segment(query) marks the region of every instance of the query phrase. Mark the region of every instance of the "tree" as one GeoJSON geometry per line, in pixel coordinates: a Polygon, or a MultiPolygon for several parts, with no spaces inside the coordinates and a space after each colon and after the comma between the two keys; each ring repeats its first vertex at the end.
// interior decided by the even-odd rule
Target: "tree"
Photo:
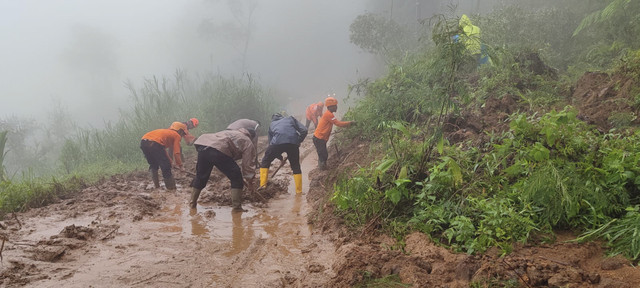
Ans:
{"type": "Polygon", "coordinates": [[[357,16],[350,26],[350,41],[362,49],[370,53],[382,56],[387,60],[396,60],[411,48],[411,40],[416,38],[411,36],[407,28],[390,19],[376,14],[368,13],[357,16]]]}
{"type": "MultiPolygon", "coordinates": [[[[638,21],[638,17],[637,13],[628,14],[628,9],[632,2],[631,0],[612,0],[606,7],[600,10],[594,12],[586,16],[575,30],[573,36],[577,35],[583,30],[591,26],[615,20],[617,18],[629,18],[625,16],[631,16],[634,18],[632,20],[638,21]]],[[[635,5],[639,1],[634,1],[635,5]]]]}

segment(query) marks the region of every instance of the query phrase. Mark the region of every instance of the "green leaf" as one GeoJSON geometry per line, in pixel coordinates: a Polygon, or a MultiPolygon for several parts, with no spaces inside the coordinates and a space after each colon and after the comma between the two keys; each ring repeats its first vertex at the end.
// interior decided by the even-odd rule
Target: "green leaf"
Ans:
{"type": "Polygon", "coordinates": [[[437,145],[437,149],[438,153],[442,154],[444,150],[444,134],[439,140],[437,145]]]}
{"type": "Polygon", "coordinates": [[[406,179],[407,177],[407,166],[403,166],[400,171],[398,175],[398,180],[402,179],[406,179]]]}
{"type": "Polygon", "coordinates": [[[395,159],[386,159],[374,169],[380,173],[385,173],[391,166],[395,164],[397,160],[395,159]]]}
{"type": "Polygon", "coordinates": [[[401,200],[402,196],[402,189],[394,188],[385,191],[385,197],[391,201],[394,205],[398,203],[401,200]]]}

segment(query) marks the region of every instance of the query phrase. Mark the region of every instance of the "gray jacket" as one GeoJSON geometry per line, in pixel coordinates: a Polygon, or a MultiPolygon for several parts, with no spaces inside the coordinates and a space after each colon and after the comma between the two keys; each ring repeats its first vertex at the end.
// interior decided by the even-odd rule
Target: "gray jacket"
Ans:
{"type": "Polygon", "coordinates": [[[247,179],[253,179],[255,175],[255,157],[256,159],[255,149],[251,140],[249,131],[243,128],[236,130],[225,130],[215,133],[209,133],[200,135],[194,143],[194,145],[200,145],[214,148],[235,160],[243,159],[241,165],[243,177],[247,179]]]}
{"type": "Polygon", "coordinates": [[[258,129],[257,129],[260,124],[259,122],[254,120],[248,119],[240,119],[235,121],[228,125],[227,130],[238,130],[242,128],[249,130],[254,130],[256,135],[252,138],[252,142],[257,150],[258,136],[258,129]]]}
{"type": "Polygon", "coordinates": [[[299,145],[306,138],[308,131],[306,127],[299,121],[292,116],[284,117],[279,114],[274,114],[272,117],[272,121],[270,125],[268,134],[269,138],[269,145],[288,144],[294,144],[299,145]]]}

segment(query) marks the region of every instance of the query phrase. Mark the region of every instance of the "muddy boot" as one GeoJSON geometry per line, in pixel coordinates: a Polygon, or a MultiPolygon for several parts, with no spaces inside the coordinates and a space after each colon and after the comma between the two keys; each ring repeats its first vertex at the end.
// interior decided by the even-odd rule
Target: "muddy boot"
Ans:
{"type": "Polygon", "coordinates": [[[293,174],[293,176],[295,184],[295,188],[296,194],[298,194],[302,193],[302,174],[293,174]]]}
{"type": "Polygon", "coordinates": [[[150,170],[152,180],[155,188],[160,188],[159,178],[158,171],[158,170],[150,170]]]}
{"type": "Polygon", "coordinates": [[[197,201],[201,192],[202,189],[198,189],[194,187],[192,191],[191,198],[190,207],[192,208],[196,208],[197,206],[197,201]]]}
{"type": "Polygon", "coordinates": [[[165,178],[164,180],[166,189],[169,190],[174,190],[178,189],[176,187],[175,178],[171,177],[169,178],[165,178]]]}
{"type": "Polygon", "coordinates": [[[241,206],[242,202],[242,189],[240,188],[232,188],[230,192],[231,192],[232,207],[232,211],[237,212],[245,212],[248,210],[244,210],[241,206]]]}
{"type": "Polygon", "coordinates": [[[319,161],[318,164],[318,168],[321,170],[325,170],[327,169],[326,165],[326,161],[319,161]]]}
{"type": "Polygon", "coordinates": [[[260,168],[260,187],[265,187],[267,184],[268,180],[268,176],[269,168],[260,168]]]}

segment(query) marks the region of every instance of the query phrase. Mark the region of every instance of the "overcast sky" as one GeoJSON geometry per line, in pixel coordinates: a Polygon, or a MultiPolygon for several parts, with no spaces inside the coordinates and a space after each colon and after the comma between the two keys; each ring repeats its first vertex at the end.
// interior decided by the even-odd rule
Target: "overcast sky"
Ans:
{"type": "MultiPolygon", "coordinates": [[[[57,100],[80,121],[100,127],[104,120],[116,120],[118,107],[126,109],[128,94],[122,83],[128,79],[139,85],[146,76],[171,76],[177,68],[193,73],[215,71],[227,75],[238,75],[242,72],[240,50],[223,39],[204,38],[198,32],[199,25],[206,19],[219,24],[234,20],[225,0],[0,0],[0,96],[3,100],[0,106],[0,118],[15,116],[44,119],[52,104],[57,100]]],[[[349,26],[356,16],[365,12],[366,0],[334,0],[312,1],[288,0],[258,0],[252,19],[252,35],[247,52],[246,69],[266,85],[271,86],[294,102],[305,102],[322,100],[326,93],[336,93],[343,97],[348,84],[358,78],[372,76],[373,58],[349,42],[349,26]]]]}

